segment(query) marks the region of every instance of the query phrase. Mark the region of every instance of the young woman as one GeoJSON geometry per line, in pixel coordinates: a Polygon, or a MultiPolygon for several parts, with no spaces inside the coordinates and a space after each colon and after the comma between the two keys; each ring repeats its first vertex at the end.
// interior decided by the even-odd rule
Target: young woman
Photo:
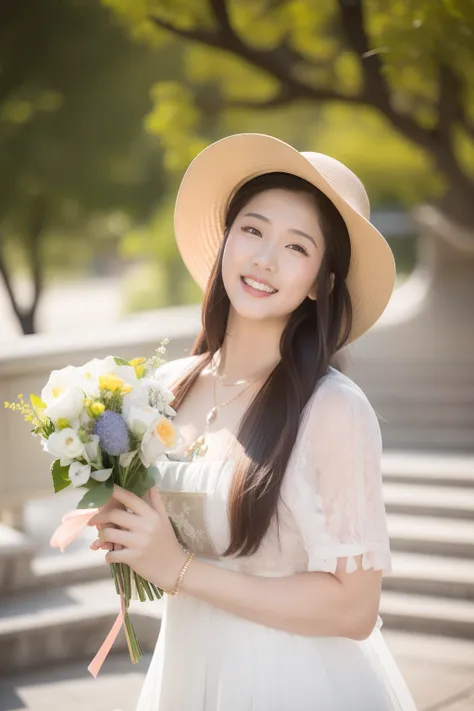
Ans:
{"type": "Polygon", "coordinates": [[[181,255],[192,276],[204,288],[203,327],[190,356],[167,363],[159,372],[174,394],[175,421],[187,445],[159,464],[159,481],[146,502],[118,488],[113,498],[129,512],[106,506],[93,520],[100,530],[95,547],[116,548],[106,556],[107,562],[122,561],[167,591],[159,639],[138,701],[138,711],[414,711],[414,702],[381,634],[378,614],[382,576],[392,570],[380,471],[381,437],[377,417],[361,389],[332,365],[338,351],[368,330],[382,314],[393,290],[395,270],[391,249],[369,221],[369,202],[362,182],[345,166],[324,154],[300,152],[271,136],[239,133],[212,144],[195,159],[184,176],[176,202],[175,229],[181,255]]]}

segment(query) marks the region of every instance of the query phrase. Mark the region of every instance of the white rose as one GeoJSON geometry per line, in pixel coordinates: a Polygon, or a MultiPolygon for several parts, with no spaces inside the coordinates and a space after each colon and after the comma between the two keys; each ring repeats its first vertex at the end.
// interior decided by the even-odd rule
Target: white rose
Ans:
{"type": "Polygon", "coordinates": [[[78,418],[83,409],[83,396],[80,387],[80,382],[79,369],[72,366],[67,366],[66,368],[52,371],[46,386],[42,389],[41,398],[46,405],[45,415],[49,417],[54,421],[60,418],[64,418],[70,420],[74,420],[78,418]]]}
{"type": "Polygon", "coordinates": [[[138,382],[135,370],[132,366],[117,365],[113,356],[108,356],[102,359],[94,358],[79,369],[81,377],[87,382],[98,384],[98,380],[99,376],[110,374],[114,374],[133,386],[138,382]]]}
{"type": "Polygon", "coordinates": [[[99,445],[100,439],[98,435],[91,435],[91,440],[84,444],[85,450],[85,458],[87,462],[92,464],[97,462],[99,457],[99,445]]]}
{"type": "Polygon", "coordinates": [[[56,396],[51,399],[44,411],[46,416],[50,418],[53,422],[57,422],[61,418],[65,418],[70,422],[74,421],[77,422],[84,407],[84,396],[80,389],[75,387],[70,388],[66,387],[64,388],[55,390],[56,396]]]}
{"type": "Polygon", "coordinates": [[[139,407],[132,405],[123,416],[126,423],[130,431],[138,437],[142,437],[147,430],[149,430],[160,417],[160,413],[155,409],[150,406],[139,407]]]}
{"type": "Polygon", "coordinates": [[[139,409],[144,408],[149,406],[149,400],[148,389],[143,387],[141,382],[139,381],[132,391],[124,395],[122,405],[122,415],[127,424],[132,408],[134,407],[139,409]]]}
{"type": "Polygon", "coordinates": [[[140,454],[140,458],[144,466],[147,467],[151,466],[153,462],[157,460],[167,450],[165,445],[158,436],[153,425],[145,433],[141,443],[140,454]]]}
{"type": "Polygon", "coordinates": [[[161,414],[172,416],[176,414],[175,410],[171,408],[169,404],[174,398],[174,394],[157,381],[151,378],[142,378],[137,383],[133,391],[125,396],[123,403],[123,410],[124,412],[133,405],[140,406],[146,406],[152,404],[158,411],[161,414]]]}
{"type": "Polygon", "coordinates": [[[60,457],[62,466],[67,466],[73,460],[84,456],[85,452],[85,447],[79,438],[76,431],[71,428],[66,428],[62,430],[51,434],[47,440],[43,440],[43,445],[44,449],[56,458],[60,457]]]}
{"type": "Polygon", "coordinates": [[[90,477],[91,473],[91,468],[89,464],[82,464],[79,462],[73,461],[69,468],[69,476],[71,483],[73,487],[78,487],[82,486],[87,483],[90,477]]]}

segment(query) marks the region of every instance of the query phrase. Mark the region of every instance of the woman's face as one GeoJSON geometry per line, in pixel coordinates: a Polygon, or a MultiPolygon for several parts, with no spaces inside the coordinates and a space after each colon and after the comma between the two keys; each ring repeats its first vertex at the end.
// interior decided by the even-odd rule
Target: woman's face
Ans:
{"type": "Polygon", "coordinates": [[[238,214],[230,230],[224,250],[222,266],[223,282],[232,305],[240,316],[252,319],[279,319],[288,317],[306,297],[315,298],[315,283],[323,258],[325,246],[316,208],[310,194],[293,192],[278,188],[268,190],[253,197],[238,214]],[[262,284],[270,287],[272,293],[261,290],[262,284]]]}

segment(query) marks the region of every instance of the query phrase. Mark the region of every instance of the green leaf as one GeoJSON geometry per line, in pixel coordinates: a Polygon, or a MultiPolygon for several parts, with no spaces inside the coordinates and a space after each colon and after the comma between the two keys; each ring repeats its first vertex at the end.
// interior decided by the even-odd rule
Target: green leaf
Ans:
{"type": "Polygon", "coordinates": [[[88,490],[77,506],[78,509],[83,509],[98,508],[104,505],[110,498],[113,492],[113,481],[111,476],[106,482],[102,483],[96,482],[93,480],[87,483],[88,490]]]}
{"type": "Polygon", "coordinates": [[[60,466],[60,459],[58,458],[52,463],[50,471],[53,479],[54,488],[55,494],[62,490],[66,488],[70,485],[69,474],[69,466],[60,466]]]}
{"type": "Polygon", "coordinates": [[[141,498],[143,498],[146,492],[155,485],[156,482],[154,476],[150,473],[146,472],[145,477],[133,482],[131,486],[127,486],[127,489],[141,498]]]}
{"type": "Polygon", "coordinates": [[[129,361],[119,357],[114,357],[114,362],[115,360],[116,365],[123,366],[129,366],[129,361]]]}

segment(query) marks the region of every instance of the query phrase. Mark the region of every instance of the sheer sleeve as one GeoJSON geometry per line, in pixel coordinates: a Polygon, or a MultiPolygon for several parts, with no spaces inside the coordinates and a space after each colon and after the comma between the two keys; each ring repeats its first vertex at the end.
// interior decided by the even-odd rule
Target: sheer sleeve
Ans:
{"type": "Polygon", "coordinates": [[[363,392],[347,376],[337,373],[324,380],[308,404],[301,426],[302,430],[290,484],[294,515],[308,555],[308,570],[334,572],[339,558],[346,558],[346,572],[352,572],[359,567],[355,557],[362,555],[361,564],[364,569],[383,570],[383,576],[391,572],[391,556],[383,494],[381,467],[382,440],[377,416],[363,392]]]}

